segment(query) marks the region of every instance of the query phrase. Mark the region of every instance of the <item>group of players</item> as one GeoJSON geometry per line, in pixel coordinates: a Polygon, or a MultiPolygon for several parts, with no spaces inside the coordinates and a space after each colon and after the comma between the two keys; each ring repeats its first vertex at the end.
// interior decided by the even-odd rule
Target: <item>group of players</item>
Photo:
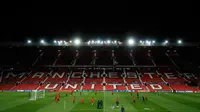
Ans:
{"type": "MultiPolygon", "coordinates": [[[[97,105],[97,109],[102,109],[103,107],[103,101],[102,100],[98,100],[97,105]]],[[[60,94],[56,94],[55,101],[57,104],[59,102],[60,98],[60,94]]],[[[146,96],[142,96],[142,101],[145,103],[147,100],[147,96],[145,95],[146,96]]],[[[131,92],[130,91],[130,95],[133,96],[133,102],[136,103],[136,97],[132,95],[134,94],[131,92]]],[[[116,106],[119,107],[119,99],[117,96],[116,101],[116,106]]],[[[91,100],[92,105],[94,105],[94,101],[95,103],[94,97],[92,97],[91,100]]],[[[76,97],[74,96],[72,100],[73,103],[77,102],[76,101],[76,97]]],[[[123,106],[121,108],[121,112],[125,112],[125,110],[123,106]]],[[[81,100],[81,103],[84,103],[85,101],[85,100],[83,97],[81,100]]],[[[140,93],[136,92],[137,98],[139,98],[139,94],[140,93]]],[[[71,97],[73,95],[74,91],[71,91],[71,97]]],[[[114,91],[112,91],[112,95],[114,95],[114,91]]],[[[68,96],[68,92],[66,92],[66,96],[68,96]]],[[[80,92],[80,95],[82,95],[82,92],[80,92]]],[[[97,92],[95,92],[95,95],[97,95],[97,92]]],[[[113,105],[112,108],[114,107],[113,105]]]]}

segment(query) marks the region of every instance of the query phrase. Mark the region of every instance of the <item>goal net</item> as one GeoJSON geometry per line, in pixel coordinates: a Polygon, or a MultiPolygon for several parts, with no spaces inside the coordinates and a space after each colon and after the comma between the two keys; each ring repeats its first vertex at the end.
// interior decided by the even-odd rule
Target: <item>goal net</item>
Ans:
{"type": "Polygon", "coordinates": [[[44,98],[45,96],[45,90],[31,90],[33,91],[29,93],[29,98],[30,96],[29,100],[37,100],[39,98],[44,98]]]}

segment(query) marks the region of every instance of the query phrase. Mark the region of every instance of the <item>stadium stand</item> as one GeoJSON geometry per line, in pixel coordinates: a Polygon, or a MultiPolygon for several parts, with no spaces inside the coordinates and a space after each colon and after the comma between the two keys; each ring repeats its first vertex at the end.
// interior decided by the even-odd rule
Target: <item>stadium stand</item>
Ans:
{"type": "Polygon", "coordinates": [[[199,64],[199,54],[190,55],[200,50],[198,48],[188,47],[176,47],[172,48],[164,47],[137,47],[133,49],[124,47],[107,47],[85,47],[81,48],[67,47],[39,47],[41,48],[33,47],[0,47],[1,51],[0,65],[2,69],[1,73],[0,88],[2,90],[45,90],[43,89],[66,90],[129,90],[152,91],[156,90],[169,91],[198,91],[200,86],[198,86],[200,75],[194,70],[189,68],[197,68],[199,64]]]}

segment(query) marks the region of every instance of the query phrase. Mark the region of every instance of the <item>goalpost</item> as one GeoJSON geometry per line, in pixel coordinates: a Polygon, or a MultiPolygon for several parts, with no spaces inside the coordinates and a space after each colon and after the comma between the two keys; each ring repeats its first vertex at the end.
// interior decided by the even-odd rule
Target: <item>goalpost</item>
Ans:
{"type": "Polygon", "coordinates": [[[39,98],[44,98],[45,96],[45,90],[32,90],[29,94],[29,100],[37,100],[39,98]]]}

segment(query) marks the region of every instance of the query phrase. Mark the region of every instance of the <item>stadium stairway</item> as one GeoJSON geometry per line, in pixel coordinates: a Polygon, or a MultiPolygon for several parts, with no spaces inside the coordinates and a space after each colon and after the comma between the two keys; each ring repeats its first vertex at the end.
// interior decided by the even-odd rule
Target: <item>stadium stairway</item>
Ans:
{"type": "Polygon", "coordinates": [[[56,65],[57,61],[60,57],[61,56],[61,52],[59,51],[58,50],[58,54],[54,62],[53,63],[54,67],[56,65]]]}
{"type": "MultiPolygon", "coordinates": [[[[23,79],[18,82],[21,83],[28,77],[24,77],[23,79]]],[[[14,90],[15,87],[16,89],[16,84],[11,88],[10,89],[10,90],[14,90]]],[[[33,72],[31,71],[26,75],[28,76],[33,72]]]]}
{"type": "Polygon", "coordinates": [[[34,67],[40,58],[41,57],[42,57],[44,53],[42,51],[39,56],[38,56],[36,60],[32,65],[32,67],[34,67]]]}
{"type": "MultiPolygon", "coordinates": [[[[43,85],[46,81],[47,79],[48,81],[48,77],[47,77],[41,82],[43,84],[41,85],[40,85],[35,89],[38,90],[42,87],[40,86],[44,86],[43,85]]],[[[52,71],[53,72],[52,70],[50,73],[50,75],[52,71]]]]}
{"type": "Polygon", "coordinates": [[[168,58],[174,65],[176,68],[180,69],[180,68],[174,61],[170,55],[167,54],[169,53],[165,53],[165,54],[168,58]]]}
{"type": "Polygon", "coordinates": [[[142,85],[144,85],[144,84],[137,70],[136,69],[136,73],[138,77],[140,82],[141,82],[142,85]]]}

